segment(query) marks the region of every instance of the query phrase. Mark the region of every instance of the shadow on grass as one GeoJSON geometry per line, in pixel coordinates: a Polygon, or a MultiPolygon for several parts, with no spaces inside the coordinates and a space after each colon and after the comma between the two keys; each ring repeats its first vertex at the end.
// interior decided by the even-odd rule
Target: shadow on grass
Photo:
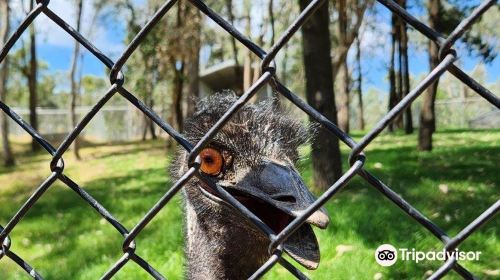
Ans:
{"type": "MultiPolygon", "coordinates": [[[[367,162],[364,167],[400,195],[452,237],[475,219],[490,206],[498,200],[498,184],[500,176],[495,155],[500,155],[500,147],[463,146],[456,148],[437,149],[431,153],[417,152],[414,147],[407,147],[383,149],[374,149],[367,152],[367,162]],[[379,163],[378,169],[374,167],[374,163],[379,163]]],[[[347,228],[354,231],[357,239],[373,250],[383,243],[393,244],[397,248],[415,248],[422,251],[441,250],[444,246],[435,236],[361,178],[357,176],[327,206],[332,218],[332,225],[327,229],[332,237],[344,234],[347,228]]],[[[499,246],[491,246],[498,235],[500,221],[494,217],[471,236],[461,247],[482,251],[484,258],[481,263],[467,264],[472,268],[472,272],[485,279],[484,270],[493,269],[492,265],[498,260],[499,246]]],[[[443,263],[439,261],[428,261],[417,264],[413,263],[397,264],[391,269],[381,269],[391,279],[419,279],[429,270],[435,270],[443,263]]]]}
{"type": "MultiPolygon", "coordinates": [[[[32,208],[11,235],[13,242],[13,250],[20,246],[31,252],[39,251],[33,256],[27,256],[29,261],[33,263],[47,279],[74,279],[74,271],[97,270],[92,279],[96,278],[101,275],[117,260],[122,256],[121,245],[123,241],[123,237],[93,209],[73,191],[61,183],[57,183],[49,189],[32,208]],[[42,246],[41,250],[36,249],[29,246],[42,246]],[[54,264],[58,264],[60,269],[54,269],[54,264]],[[16,236],[24,236],[21,241],[16,236]],[[29,245],[24,241],[29,240],[29,245]]],[[[119,220],[124,226],[130,230],[166,191],[172,184],[167,178],[165,168],[152,168],[130,172],[126,176],[105,178],[91,181],[84,186],[87,191],[119,220]]],[[[163,252],[174,251],[182,251],[182,220],[181,207],[178,194],[162,211],[158,218],[162,223],[155,221],[139,235],[138,240],[148,240],[146,247],[154,244],[154,248],[163,252]],[[160,225],[168,223],[171,227],[168,234],[161,234],[160,225]]],[[[16,203],[2,203],[6,206],[0,208],[0,216],[4,222],[13,215],[20,205],[16,203]]],[[[142,256],[139,248],[138,253],[142,256]]]]}
{"type": "MultiPolygon", "coordinates": [[[[91,157],[94,159],[98,159],[109,158],[111,157],[124,155],[137,154],[148,151],[155,150],[155,148],[147,145],[140,147],[134,147],[131,149],[121,149],[118,151],[110,151],[100,152],[92,155],[91,157]]],[[[166,153],[167,155],[167,150],[166,153]]]]}
{"type": "MultiPolygon", "coordinates": [[[[83,155],[83,161],[90,159],[99,159],[132,154],[138,154],[145,152],[159,149],[163,149],[166,154],[173,154],[173,151],[166,150],[166,145],[164,141],[158,140],[149,140],[145,141],[113,142],[91,142],[85,141],[80,149],[84,151],[90,148],[94,151],[100,151],[98,152],[92,152],[88,155],[83,155]],[[113,147],[120,147],[120,149],[112,150],[113,147]],[[107,147],[111,148],[108,150],[105,148],[107,147]]],[[[16,158],[16,164],[10,167],[0,166],[0,175],[10,173],[21,170],[25,170],[32,167],[32,165],[42,162],[46,162],[48,168],[50,161],[50,156],[48,152],[42,149],[34,152],[30,150],[32,144],[28,143],[16,143],[16,146],[19,146],[15,154],[16,158]]],[[[64,159],[69,154],[73,152],[69,149],[63,156],[64,159]]]]}

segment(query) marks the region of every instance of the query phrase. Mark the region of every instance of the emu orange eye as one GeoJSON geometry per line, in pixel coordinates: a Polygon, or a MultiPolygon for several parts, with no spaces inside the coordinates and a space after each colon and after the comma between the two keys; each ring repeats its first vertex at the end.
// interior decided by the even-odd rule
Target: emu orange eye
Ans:
{"type": "Polygon", "coordinates": [[[221,154],[218,150],[211,148],[205,148],[200,152],[201,164],[200,168],[203,173],[214,176],[219,174],[221,172],[223,165],[223,158],[221,154]]]}

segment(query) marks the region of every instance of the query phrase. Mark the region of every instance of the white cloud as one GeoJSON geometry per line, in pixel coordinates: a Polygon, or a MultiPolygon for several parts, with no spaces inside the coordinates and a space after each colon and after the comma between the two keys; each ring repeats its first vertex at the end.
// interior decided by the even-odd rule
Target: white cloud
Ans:
{"type": "Polygon", "coordinates": [[[377,20],[377,18],[368,16],[364,20],[360,29],[361,44],[361,48],[362,52],[371,56],[379,56],[387,53],[387,47],[390,46],[390,33],[391,27],[389,22],[377,20]]]}
{"type": "MultiPolygon", "coordinates": [[[[122,51],[124,47],[123,43],[115,43],[123,41],[119,37],[111,41],[107,34],[112,34],[115,36],[123,36],[123,34],[117,34],[111,30],[107,30],[108,26],[101,24],[97,21],[92,24],[93,19],[95,15],[95,10],[92,1],[83,1],[82,24],[82,29],[81,33],[100,50],[109,55],[115,54],[122,51]]],[[[74,48],[74,39],[60,27],[43,13],[35,19],[35,26],[37,29],[37,35],[40,43],[65,48],[74,48]]],[[[51,0],[48,7],[56,14],[74,28],[76,28],[76,6],[75,1],[61,0],[51,0]]],[[[14,17],[20,19],[24,17],[27,9],[23,9],[21,1],[13,1],[11,7],[14,17]]],[[[30,1],[24,1],[26,6],[30,1]]]]}

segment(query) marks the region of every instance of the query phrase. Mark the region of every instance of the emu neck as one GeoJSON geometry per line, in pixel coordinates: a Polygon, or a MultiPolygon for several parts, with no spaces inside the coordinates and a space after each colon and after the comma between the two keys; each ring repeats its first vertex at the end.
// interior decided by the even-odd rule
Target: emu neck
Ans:
{"type": "Polygon", "coordinates": [[[192,280],[231,279],[246,279],[250,276],[263,264],[266,259],[266,243],[265,238],[256,231],[250,230],[241,219],[241,217],[236,217],[234,213],[227,209],[217,209],[220,211],[197,209],[187,200],[186,207],[186,234],[187,278],[192,280]],[[234,221],[239,218],[239,222],[234,221]]]}

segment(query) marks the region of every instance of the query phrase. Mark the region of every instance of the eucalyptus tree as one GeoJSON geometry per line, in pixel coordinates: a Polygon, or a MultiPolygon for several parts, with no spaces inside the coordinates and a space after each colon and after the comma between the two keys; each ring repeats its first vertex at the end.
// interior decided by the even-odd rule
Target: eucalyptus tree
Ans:
{"type": "MultiPolygon", "coordinates": [[[[302,34],[303,59],[304,63],[306,88],[306,98],[308,103],[332,122],[337,123],[337,114],[335,104],[335,100],[333,82],[333,72],[330,54],[331,48],[329,25],[329,20],[328,1],[325,1],[316,11],[312,17],[304,24],[301,30],[302,34]]],[[[313,177],[316,188],[325,189],[338,179],[342,173],[340,152],[338,139],[324,128],[320,128],[315,139],[312,143],[312,149],[311,153],[313,168],[313,177]]],[[[311,0],[299,0],[301,10],[305,9],[311,0]]]]}
{"type": "MultiPolygon", "coordinates": [[[[2,141],[3,161],[6,166],[11,166],[15,164],[15,162],[8,136],[9,132],[8,123],[8,119],[7,115],[2,112],[0,114],[0,130],[2,141]]],[[[0,22],[0,34],[1,46],[4,46],[8,39],[9,35],[10,23],[10,16],[9,1],[5,0],[0,0],[0,22]]],[[[9,59],[7,55],[0,65],[0,101],[5,103],[7,92],[7,86],[9,66],[9,59]]]]}

